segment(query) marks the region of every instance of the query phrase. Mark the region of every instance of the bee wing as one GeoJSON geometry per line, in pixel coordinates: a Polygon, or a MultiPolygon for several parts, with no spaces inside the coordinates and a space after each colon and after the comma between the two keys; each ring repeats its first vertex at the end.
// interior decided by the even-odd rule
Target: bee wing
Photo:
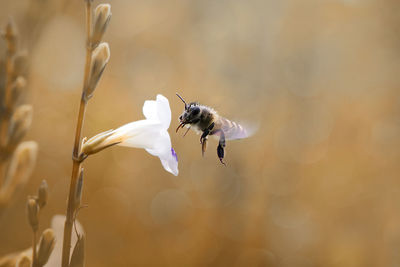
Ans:
{"type": "Polygon", "coordinates": [[[225,139],[228,140],[233,140],[246,138],[252,135],[254,131],[250,131],[246,126],[246,128],[239,124],[233,121],[231,121],[225,118],[222,117],[220,118],[221,128],[225,135],[225,139]]]}

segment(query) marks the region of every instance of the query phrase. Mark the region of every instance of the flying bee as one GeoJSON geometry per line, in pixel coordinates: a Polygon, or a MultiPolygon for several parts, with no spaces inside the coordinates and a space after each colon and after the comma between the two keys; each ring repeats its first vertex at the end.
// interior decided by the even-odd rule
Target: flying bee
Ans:
{"type": "Polygon", "coordinates": [[[208,136],[212,136],[219,137],[219,143],[217,147],[217,154],[221,163],[225,165],[223,160],[224,156],[224,149],[226,145],[226,140],[232,140],[245,138],[249,136],[248,131],[239,124],[229,120],[219,115],[214,109],[200,104],[196,102],[192,102],[188,104],[185,101],[178,93],[177,95],[183,102],[185,106],[185,110],[179,118],[180,123],[175,132],[187,125],[187,130],[184,135],[185,136],[192,127],[196,133],[201,134],[200,141],[202,148],[202,154],[204,157],[208,136]]]}

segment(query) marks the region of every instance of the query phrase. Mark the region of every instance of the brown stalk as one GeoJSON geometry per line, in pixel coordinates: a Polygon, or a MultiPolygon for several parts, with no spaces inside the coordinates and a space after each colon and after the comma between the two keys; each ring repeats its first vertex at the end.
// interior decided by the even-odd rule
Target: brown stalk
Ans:
{"type": "MultiPolygon", "coordinates": [[[[7,51],[6,62],[6,83],[5,90],[4,101],[3,105],[5,109],[5,112],[8,113],[10,112],[9,108],[10,104],[11,92],[11,87],[12,67],[12,58],[11,60],[12,55],[11,55],[10,51],[7,51]]],[[[5,119],[1,121],[1,129],[0,136],[1,144],[4,146],[6,143],[8,125],[9,121],[8,119],[5,119]]]]}
{"type": "MultiPolygon", "coordinates": [[[[0,121],[0,147],[4,148],[6,146],[8,134],[7,133],[9,127],[9,123],[11,115],[10,105],[11,95],[11,89],[13,72],[12,67],[12,58],[15,53],[16,49],[15,44],[15,38],[16,38],[13,26],[14,26],[12,20],[10,19],[9,23],[5,32],[4,36],[7,43],[6,62],[6,80],[4,93],[4,97],[2,105],[5,110],[3,111],[7,116],[0,121]]],[[[0,160],[0,186],[4,179],[5,170],[4,166],[3,157],[0,160]]]]}
{"type": "Polygon", "coordinates": [[[37,265],[37,231],[34,230],[33,233],[32,250],[32,267],[36,267],[37,265]]]}
{"type": "MultiPolygon", "coordinates": [[[[6,57],[6,81],[5,90],[4,101],[3,105],[5,108],[7,113],[11,112],[10,111],[11,88],[13,72],[12,69],[12,57],[14,53],[14,49],[10,49],[10,44],[8,45],[9,49],[7,50],[6,57]]],[[[6,141],[8,125],[9,120],[5,119],[6,120],[2,120],[0,136],[2,145],[5,145],[6,141]]],[[[6,38],[7,41],[10,42],[9,38],[6,38]]]]}
{"type": "Polygon", "coordinates": [[[86,0],[86,24],[87,36],[86,57],[84,77],[83,90],[81,98],[74,143],[73,152],[73,163],[71,179],[69,193],[68,202],[64,232],[62,255],[62,267],[67,267],[69,266],[71,243],[71,237],[74,217],[75,205],[74,197],[82,162],[85,158],[80,158],[80,148],[82,131],[84,120],[84,116],[87,104],[87,100],[85,96],[85,93],[88,82],[93,48],[90,42],[92,23],[91,0],[86,0]]]}

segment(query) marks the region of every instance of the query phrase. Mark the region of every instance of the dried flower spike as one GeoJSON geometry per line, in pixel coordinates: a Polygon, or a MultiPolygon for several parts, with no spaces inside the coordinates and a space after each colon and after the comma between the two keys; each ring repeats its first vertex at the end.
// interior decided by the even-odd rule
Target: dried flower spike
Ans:
{"type": "Polygon", "coordinates": [[[29,198],[27,202],[27,207],[28,219],[29,223],[35,233],[38,229],[38,216],[39,208],[35,199],[33,198],[29,198]]]}
{"type": "Polygon", "coordinates": [[[48,193],[48,185],[46,181],[47,180],[43,180],[38,190],[38,195],[37,202],[40,208],[42,208],[46,205],[47,201],[48,193]]]}
{"type": "Polygon", "coordinates": [[[103,42],[95,49],[93,53],[93,57],[90,69],[90,74],[88,82],[84,92],[85,92],[85,96],[86,100],[90,99],[91,98],[96,87],[108,62],[110,57],[110,51],[109,46],[107,43],[103,42]]]}
{"type": "Polygon", "coordinates": [[[10,54],[14,54],[16,50],[17,46],[17,29],[15,24],[12,18],[10,17],[5,28],[5,33],[4,31],[3,36],[7,41],[8,47],[7,49],[10,54]]]}
{"type": "Polygon", "coordinates": [[[46,264],[54,248],[56,240],[54,232],[52,229],[46,229],[42,234],[39,246],[38,254],[37,259],[38,266],[42,266],[46,264]]]}
{"type": "Polygon", "coordinates": [[[94,17],[94,25],[93,32],[91,38],[91,43],[93,48],[97,47],[99,43],[100,43],[109,23],[109,22],[111,18],[111,6],[108,4],[101,4],[96,7],[94,17]]]}

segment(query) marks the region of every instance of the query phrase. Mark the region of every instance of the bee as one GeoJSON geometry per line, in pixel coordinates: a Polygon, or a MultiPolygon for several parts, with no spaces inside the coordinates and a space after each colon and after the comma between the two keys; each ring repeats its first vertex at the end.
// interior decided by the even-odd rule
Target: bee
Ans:
{"type": "Polygon", "coordinates": [[[217,154],[220,161],[224,166],[225,164],[223,160],[224,156],[224,149],[226,146],[226,140],[232,140],[245,138],[249,136],[249,135],[245,128],[238,124],[219,115],[214,109],[200,104],[196,102],[192,102],[188,104],[185,101],[179,94],[175,94],[181,99],[185,106],[185,110],[179,117],[179,121],[180,123],[176,130],[176,132],[187,125],[187,130],[184,135],[185,136],[192,127],[196,133],[201,134],[200,141],[202,149],[202,153],[203,157],[206,150],[206,147],[208,136],[212,136],[219,137],[219,142],[217,148],[217,154]]]}

